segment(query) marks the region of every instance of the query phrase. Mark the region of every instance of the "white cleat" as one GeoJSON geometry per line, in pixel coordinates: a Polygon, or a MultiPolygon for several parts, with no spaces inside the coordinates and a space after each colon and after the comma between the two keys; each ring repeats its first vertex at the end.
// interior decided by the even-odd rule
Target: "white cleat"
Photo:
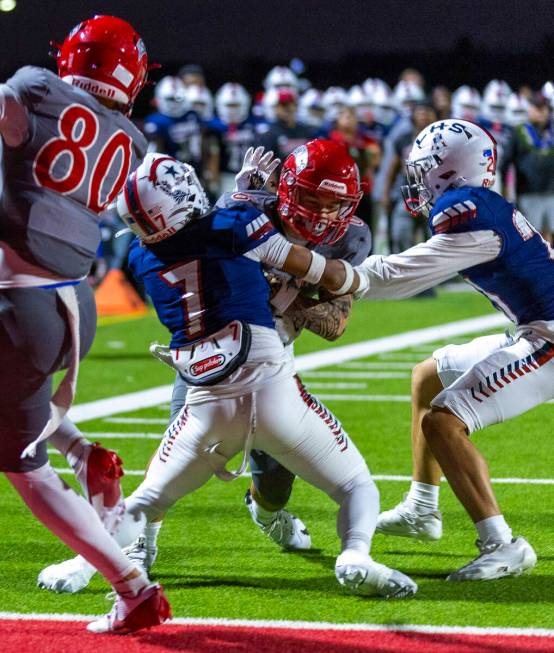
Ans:
{"type": "Polygon", "coordinates": [[[481,552],[474,560],[448,576],[447,581],[491,580],[509,576],[517,576],[528,570],[532,569],[537,563],[537,557],[533,547],[521,536],[513,539],[510,543],[499,544],[495,543],[488,544],[477,540],[476,544],[481,552]]]}
{"type": "Polygon", "coordinates": [[[161,624],[171,618],[171,609],[160,585],[154,584],[143,589],[135,598],[125,598],[120,595],[116,595],[116,600],[110,613],[87,625],[87,630],[94,633],[126,634],[161,624]]]}
{"type": "Polygon", "coordinates": [[[442,517],[439,511],[432,511],[422,514],[416,513],[405,500],[392,509],[381,513],[377,521],[376,532],[387,535],[407,537],[423,541],[434,541],[439,540],[442,536],[442,517]]]}
{"type": "Polygon", "coordinates": [[[157,557],[158,551],[157,546],[147,546],[146,542],[146,538],[144,535],[140,535],[132,544],[123,549],[123,553],[138,567],[145,572],[146,575],[149,576],[150,571],[157,557]]]}
{"type": "Polygon", "coordinates": [[[305,525],[301,520],[284,509],[276,511],[273,521],[269,524],[264,524],[258,520],[254,511],[253,502],[249,489],[245,496],[245,504],[248,509],[255,524],[278,545],[286,550],[307,550],[311,548],[311,537],[305,525]]]}
{"type": "Polygon", "coordinates": [[[86,587],[89,583],[96,570],[81,556],[76,557],[58,564],[54,564],[44,568],[39,574],[37,581],[37,587],[59,593],[76,593],[86,587]]]}
{"type": "Polygon", "coordinates": [[[417,592],[418,586],[413,580],[404,574],[372,560],[370,556],[357,551],[347,549],[340,554],[336,561],[335,574],[339,584],[349,589],[352,593],[369,596],[378,595],[387,598],[404,598],[412,596],[417,592]]]}

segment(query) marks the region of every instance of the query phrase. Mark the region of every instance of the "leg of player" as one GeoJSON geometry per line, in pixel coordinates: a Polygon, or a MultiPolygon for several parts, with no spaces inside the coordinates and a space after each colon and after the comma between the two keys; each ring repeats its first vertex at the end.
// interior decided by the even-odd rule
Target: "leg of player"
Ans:
{"type": "Polygon", "coordinates": [[[258,424],[256,434],[256,446],[268,452],[287,469],[325,492],[338,504],[337,531],[341,540],[341,552],[336,562],[335,573],[340,584],[355,593],[398,598],[413,595],[417,590],[417,585],[402,573],[375,562],[369,555],[370,544],[375,528],[379,506],[379,494],[363,458],[338,421],[316,398],[309,394],[298,379],[289,378],[261,389],[258,393],[258,424]],[[285,415],[281,406],[288,406],[285,415]]]}
{"type": "Polygon", "coordinates": [[[505,346],[495,351],[469,369],[457,380],[440,393],[432,402],[432,411],[424,417],[422,425],[423,431],[430,448],[443,470],[454,492],[474,522],[478,535],[477,545],[481,553],[477,558],[449,576],[449,580],[484,580],[519,574],[534,567],[537,559],[534,550],[523,537],[512,538],[512,532],[500,511],[491,484],[487,463],[468,437],[472,433],[489,425],[505,421],[526,411],[554,397],[554,345],[528,332],[524,338],[510,339],[505,346]]]}
{"type": "Polygon", "coordinates": [[[252,474],[252,483],[245,496],[245,503],[254,523],[274,542],[286,550],[305,550],[311,548],[311,538],[305,525],[299,518],[284,509],[290,497],[295,476],[269,455],[259,450],[253,449],[250,456],[250,466],[252,474]]]}
{"type": "Polygon", "coordinates": [[[170,609],[161,587],[150,583],[146,575],[129,562],[115,542],[104,528],[94,509],[62,481],[48,463],[30,471],[6,474],[10,482],[36,517],[53,533],[71,548],[81,554],[102,573],[118,594],[112,613],[88,625],[88,629],[94,632],[129,632],[161,623],[170,617],[170,609]]]}
{"type": "Polygon", "coordinates": [[[401,502],[392,509],[381,513],[378,518],[376,531],[384,534],[415,538],[422,541],[438,540],[442,535],[442,520],[438,507],[441,470],[427,444],[421,428],[423,417],[429,412],[432,399],[443,389],[437,370],[437,363],[432,357],[414,366],[412,373],[411,395],[412,399],[412,444],[413,478],[409,491],[401,502]]]}
{"type": "MultiPolygon", "coordinates": [[[[279,546],[286,550],[305,550],[311,547],[311,538],[303,522],[284,508],[290,496],[295,476],[265,453],[254,449],[250,457],[250,465],[252,473],[252,483],[245,496],[245,504],[255,525],[279,546]]],[[[128,548],[127,555],[139,563],[143,559],[146,565],[156,557],[156,541],[162,522],[147,524],[143,534],[128,548]]],[[[170,412],[172,421],[176,418],[186,401],[187,387],[183,378],[177,373],[173,389],[170,412]]]]}

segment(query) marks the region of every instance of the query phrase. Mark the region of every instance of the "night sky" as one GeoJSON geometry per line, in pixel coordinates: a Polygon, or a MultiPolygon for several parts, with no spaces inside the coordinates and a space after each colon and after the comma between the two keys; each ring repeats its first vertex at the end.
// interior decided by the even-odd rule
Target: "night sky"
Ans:
{"type": "Polygon", "coordinates": [[[513,0],[419,1],[302,0],[277,2],[271,0],[195,0],[168,2],[164,0],[111,2],[18,0],[17,7],[12,13],[0,13],[0,31],[2,46],[0,70],[4,78],[19,66],[28,63],[45,65],[49,39],[61,40],[74,24],[95,13],[110,13],[128,19],[142,36],[152,59],[164,63],[168,72],[179,63],[200,62],[216,77],[245,77],[268,64],[287,63],[293,55],[310,62],[320,80],[329,69],[329,83],[334,83],[340,63],[351,61],[361,69],[365,57],[385,70],[369,70],[366,75],[388,77],[397,73],[397,68],[417,61],[434,78],[443,74],[446,83],[452,64],[459,66],[454,76],[467,73],[468,81],[476,83],[485,73],[477,68],[484,66],[489,77],[493,75],[497,55],[500,72],[517,70],[518,75],[530,74],[534,80],[554,78],[554,22],[554,2],[513,0]],[[465,49],[471,50],[470,69],[462,70],[465,49]]]}

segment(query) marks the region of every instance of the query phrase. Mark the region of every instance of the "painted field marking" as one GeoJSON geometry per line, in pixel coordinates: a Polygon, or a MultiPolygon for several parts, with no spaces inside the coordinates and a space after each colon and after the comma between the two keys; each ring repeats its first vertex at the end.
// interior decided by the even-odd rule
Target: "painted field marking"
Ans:
{"type": "MultiPolygon", "coordinates": [[[[540,479],[518,478],[491,478],[492,484],[519,485],[554,485],[554,479],[540,479]]],[[[387,482],[410,482],[413,478],[408,475],[386,475],[372,474],[373,480],[387,482]]],[[[125,469],[124,471],[126,476],[143,476],[146,470],[131,470],[125,469]]],[[[74,475],[72,468],[53,468],[59,474],[67,474],[74,475]]],[[[251,472],[246,472],[241,475],[244,477],[251,477],[251,472]]],[[[445,477],[441,477],[442,482],[446,481],[445,477]]]]}
{"type": "MultiPolygon", "coordinates": [[[[390,352],[420,344],[442,340],[455,336],[503,327],[510,323],[503,315],[493,314],[444,324],[353,344],[333,348],[296,357],[296,367],[299,372],[303,372],[320,367],[334,365],[351,360],[385,352],[390,352]]],[[[158,387],[77,405],[73,406],[67,414],[76,423],[142,408],[148,408],[166,402],[171,395],[172,384],[158,387]]]]}
{"type": "Polygon", "coordinates": [[[302,378],[308,379],[312,378],[363,379],[397,379],[410,378],[410,372],[386,371],[344,371],[338,370],[336,371],[307,371],[302,373],[302,378]]]}
{"type": "Polygon", "coordinates": [[[109,423],[120,424],[167,424],[167,419],[162,418],[132,417],[112,417],[110,418],[106,418],[102,421],[109,423]]]}
{"type": "MultiPolygon", "coordinates": [[[[534,628],[454,626],[442,625],[343,623],[279,620],[257,620],[214,618],[174,618],[166,624],[206,626],[263,628],[310,630],[360,631],[415,632],[433,634],[498,635],[544,637],[554,637],[554,629],[534,628]]],[[[73,614],[0,612],[0,620],[12,620],[33,621],[37,620],[66,622],[71,621],[79,622],[90,621],[98,617],[94,615],[73,614]]]]}

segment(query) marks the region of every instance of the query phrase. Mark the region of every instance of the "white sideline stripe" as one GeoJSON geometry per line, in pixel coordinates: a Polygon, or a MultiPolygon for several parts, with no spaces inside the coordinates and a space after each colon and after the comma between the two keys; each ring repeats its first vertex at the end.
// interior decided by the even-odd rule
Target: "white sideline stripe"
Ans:
{"type": "Polygon", "coordinates": [[[302,374],[302,377],[306,379],[314,378],[359,379],[401,379],[408,378],[411,376],[409,372],[388,371],[382,372],[360,371],[344,371],[338,370],[336,371],[307,371],[302,374]]]}
{"type": "MultiPolygon", "coordinates": [[[[165,429],[160,429],[160,432],[93,432],[83,431],[83,434],[92,440],[105,438],[118,439],[137,439],[156,440],[160,440],[163,436],[165,429]]],[[[165,422],[167,426],[167,420],[165,422]]]]}
{"type": "MultiPolygon", "coordinates": [[[[257,620],[214,618],[174,618],[166,624],[200,626],[241,627],[287,629],[310,630],[358,631],[377,632],[383,631],[394,632],[417,632],[429,634],[453,634],[476,635],[554,637],[554,629],[534,628],[516,628],[457,626],[415,625],[405,624],[398,625],[357,623],[339,623],[281,620],[257,620]]],[[[71,621],[81,622],[95,620],[98,615],[88,615],[64,613],[32,613],[0,612],[0,619],[9,620],[37,620],[66,622],[71,621]]]]}
{"type": "MultiPolygon", "coordinates": [[[[554,479],[539,479],[517,478],[491,478],[493,484],[536,485],[554,485],[554,479]]],[[[372,474],[372,479],[377,481],[390,482],[411,482],[412,477],[407,475],[386,475],[372,474]]],[[[145,470],[128,470],[124,470],[126,476],[144,476],[145,470]]],[[[74,471],[70,468],[53,468],[59,474],[69,474],[74,475],[74,471]]],[[[251,472],[246,472],[241,475],[244,477],[251,477],[251,472]]],[[[445,477],[441,477],[441,481],[446,481],[445,477]]]]}
{"type": "MultiPolygon", "coordinates": [[[[454,336],[505,326],[509,321],[503,315],[495,314],[453,322],[344,346],[296,357],[296,369],[300,372],[320,367],[338,364],[350,360],[384,352],[392,351],[428,342],[445,339],[454,336]]],[[[73,406],[68,413],[69,418],[78,423],[84,421],[132,410],[151,407],[166,402],[171,396],[172,384],[73,406]]]]}

